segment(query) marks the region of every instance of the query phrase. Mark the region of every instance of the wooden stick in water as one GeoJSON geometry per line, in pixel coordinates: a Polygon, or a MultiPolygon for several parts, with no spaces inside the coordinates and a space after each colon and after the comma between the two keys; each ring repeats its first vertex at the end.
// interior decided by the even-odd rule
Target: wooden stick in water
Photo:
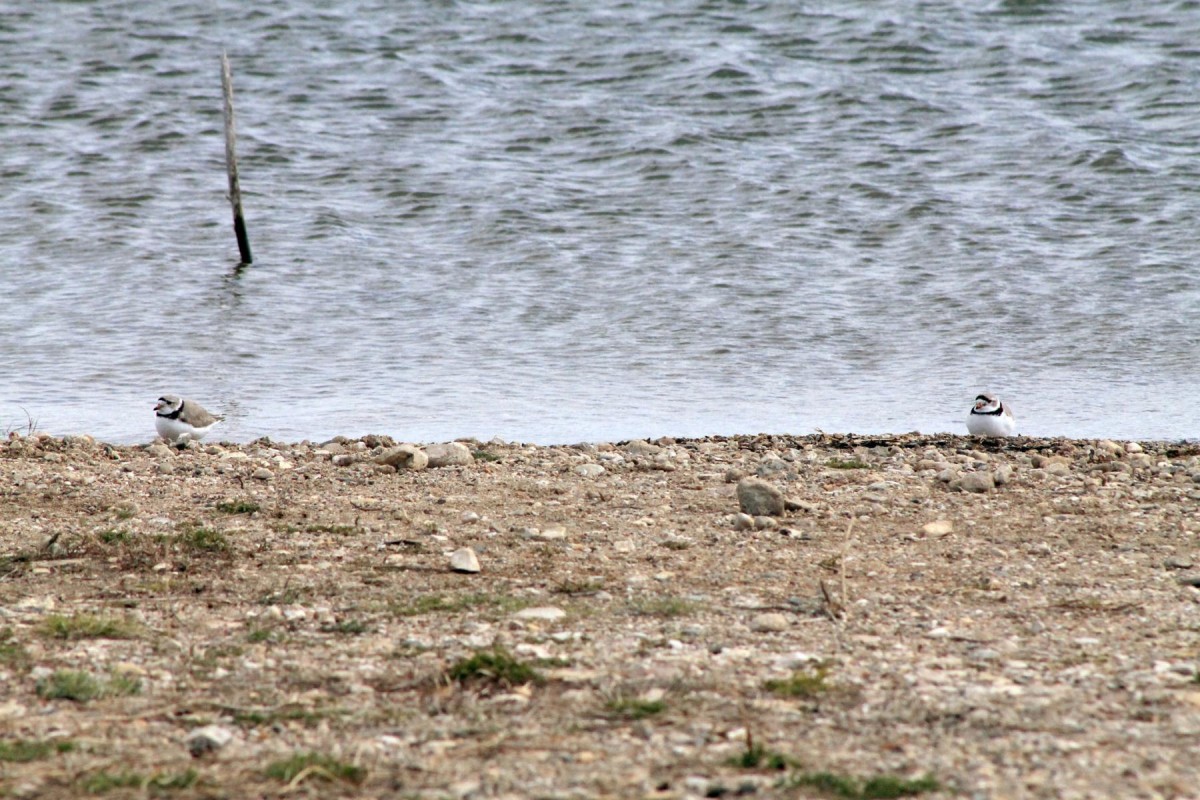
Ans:
{"type": "Polygon", "coordinates": [[[224,52],[221,57],[224,104],[226,159],[229,187],[229,198],[232,205],[234,221],[234,228],[242,264],[252,263],[252,257],[243,214],[236,156],[236,140],[231,71],[227,56],[224,52]]]}

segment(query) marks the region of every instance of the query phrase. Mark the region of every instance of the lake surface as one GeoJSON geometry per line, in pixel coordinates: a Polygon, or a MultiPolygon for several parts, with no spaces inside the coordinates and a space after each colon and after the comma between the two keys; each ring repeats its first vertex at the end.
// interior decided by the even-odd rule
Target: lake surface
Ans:
{"type": "Polygon", "coordinates": [[[975,393],[991,389],[1014,407],[1022,434],[1176,439],[1200,437],[1200,4],[1091,2],[840,2],[303,2],[267,4],[97,0],[85,3],[24,3],[0,16],[0,286],[0,430],[27,426],[130,443],[154,437],[152,404],[161,393],[184,394],[227,416],[221,438],[315,439],[377,432],[419,442],[471,436],[549,443],[758,432],[960,432],[975,393]],[[227,50],[234,71],[242,187],[254,263],[240,271],[226,192],[219,56],[227,50]]]}

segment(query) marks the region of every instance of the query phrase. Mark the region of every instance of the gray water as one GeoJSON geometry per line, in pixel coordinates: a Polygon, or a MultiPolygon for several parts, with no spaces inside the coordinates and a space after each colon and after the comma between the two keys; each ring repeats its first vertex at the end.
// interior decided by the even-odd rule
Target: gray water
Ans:
{"type": "Polygon", "coordinates": [[[1021,433],[1124,438],[1196,438],[1200,380],[1200,4],[1102,2],[557,2],[29,2],[0,13],[0,376],[0,429],[26,426],[132,443],[153,437],[153,401],[164,392],[186,395],[227,416],[222,438],[312,438],[380,432],[417,442],[472,436],[548,442],[759,432],[959,432],[975,393],[992,389],[1015,408],[1021,433]],[[242,186],[255,263],[240,272],[226,195],[219,64],[224,49],[234,67],[242,186]]]}

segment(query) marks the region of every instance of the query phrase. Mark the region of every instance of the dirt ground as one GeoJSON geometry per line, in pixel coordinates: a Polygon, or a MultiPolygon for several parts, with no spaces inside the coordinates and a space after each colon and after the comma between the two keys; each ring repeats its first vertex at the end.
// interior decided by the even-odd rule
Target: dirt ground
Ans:
{"type": "Polygon", "coordinates": [[[1200,797],[1200,570],[1195,567],[1200,519],[1200,447],[1191,444],[1019,439],[985,442],[950,436],[757,436],[547,447],[493,441],[430,449],[431,465],[382,436],[332,442],[111,446],[83,437],[15,436],[0,444],[0,796],[532,798],[849,797],[1200,797]],[[739,515],[739,480],[756,476],[782,493],[783,512],[739,515]],[[478,558],[478,573],[452,570],[466,547],[478,558]]]}

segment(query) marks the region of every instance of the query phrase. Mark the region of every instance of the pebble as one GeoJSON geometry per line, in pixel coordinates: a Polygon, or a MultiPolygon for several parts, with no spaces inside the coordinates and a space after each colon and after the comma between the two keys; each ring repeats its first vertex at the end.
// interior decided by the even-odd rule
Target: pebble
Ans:
{"type": "Polygon", "coordinates": [[[258,480],[269,481],[275,476],[270,470],[264,467],[260,467],[251,474],[251,477],[258,480]]]}
{"type": "Polygon", "coordinates": [[[464,573],[479,573],[481,570],[477,555],[473,549],[469,547],[464,547],[453,552],[450,557],[450,566],[453,571],[464,573]]]}
{"type": "Polygon", "coordinates": [[[745,469],[734,467],[730,467],[724,474],[724,481],[727,483],[736,483],[748,476],[748,473],[745,469]]]}
{"type": "Polygon", "coordinates": [[[214,752],[223,748],[233,740],[233,733],[227,729],[218,725],[208,725],[193,730],[185,737],[185,744],[193,757],[199,757],[214,752]]]}
{"type": "Polygon", "coordinates": [[[784,631],[790,628],[791,624],[789,617],[783,613],[775,612],[767,612],[756,615],[752,620],[750,625],[751,629],[757,632],[779,632],[784,631]]]}
{"type": "Polygon", "coordinates": [[[737,497],[741,511],[752,516],[781,516],[785,510],[783,493],[763,479],[749,477],[741,480],[737,485],[737,497]]]}
{"type": "Polygon", "coordinates": [[[753,529],[755,521],[753,517],[748,514],[739,512],[733,516],[733,520],[732,525],[735,531],[744,531],[753,529]]]}
{"type": "Polygon", "coordinates": [[[656,455],[662,451],[662,447],[647,442],[643,440],[633,440],[627,444],[624,448],[627,453],[637,456],[652,456],[656,455]]]}
{"type": "Polygon", "coordinates": [[[953,531],[953,523],[948,520],[942,519],[927,523],[922,527],[922,531],[925,535],[938,537],[947,535],[953,531]]]}
{"type": "Polygon", "coordinates": [[[993,473],[994,482],[996,486],[1001,486],[1010,483],[1012,479],[1013,471],[1012,467],[1006,464],[1003,464],[995,469],[993,473]]]}
{"type": "Polygon", "coordinates": [[[1059,476],[1068,476],[1071,472],[1071,468],[1069,463],[1065,461],[1052,461],[1045,466],[1045,471],[1048,475],[1059,476]]]}
{"type": "MultiPolygon", "coordinates": [[[[429,464],[429,458],[425,451],[413,444],[402,444],[386,450],[374,459],[376,463],[393,467],[397,470],[424,470],[429,464]]],[[[333,461],[337,463],[337,455],[333,461]]]]}
{"type": "Polygon", "coordinates": [[[524,620],[555,621],[562,619],[566,617],[566,613],[563,609],[551,606],[545,607],[532,607],[523,609],[517,612],[513,615],[515,618],[524,620]]]}
{"type": "Polygon", "coordinates": [[[786,475],[791,470],[791,466],[788,462],[777,456],[771,456],[761,461],[756,469],[756,474],[760,477],[768,477],[774,475],[786,475]]]}
{"type": "Polygon", "coordinates": [[[962,476],[960,484],[961,488],[965,491],[972,492],[985,492],[994,489],[996,485],[993,476],[990,472],[973,472],[962,476]]]}
{"type": "MultiPolygon", "coordinates": [[[[461,442],[429,444],[424,449],[427,459],[427,468],[435,468],[449,466],[468,466],[474,463],[474,457],[469,447],[461,442]]],[[[422,469],[417,466],[410,466],[409,469],[422,469]]]]}
{"type": "Polygon", "coordinates": [[[167,445],[159,443],[148,447],[146,451],[149,455],[155,458],[165,458],[171,456],[171,450],[167,445]]]}
{"type": "Polygon", "coordinates": [[[345,453],[341,453],[331,456],[331,462],[334,466],[341,467],[346,467],[352,465],[355,461],[355,456],[345,453]]]}
{"type": "Polygon", "coordinates": [[[1194,561],[1192,558],[1183,556],[1170,556],[1164,560],[1164,567],[1171,569],[1191,569],[1194,565],[1194,561]]]}
{"type": "Polygon", "coordinates": [[[579,475],[586,478],[596,478],[606,473],[606,469],[602,465],[594,463],[580,464],[575,468],[575,472],[579,475]]]}

